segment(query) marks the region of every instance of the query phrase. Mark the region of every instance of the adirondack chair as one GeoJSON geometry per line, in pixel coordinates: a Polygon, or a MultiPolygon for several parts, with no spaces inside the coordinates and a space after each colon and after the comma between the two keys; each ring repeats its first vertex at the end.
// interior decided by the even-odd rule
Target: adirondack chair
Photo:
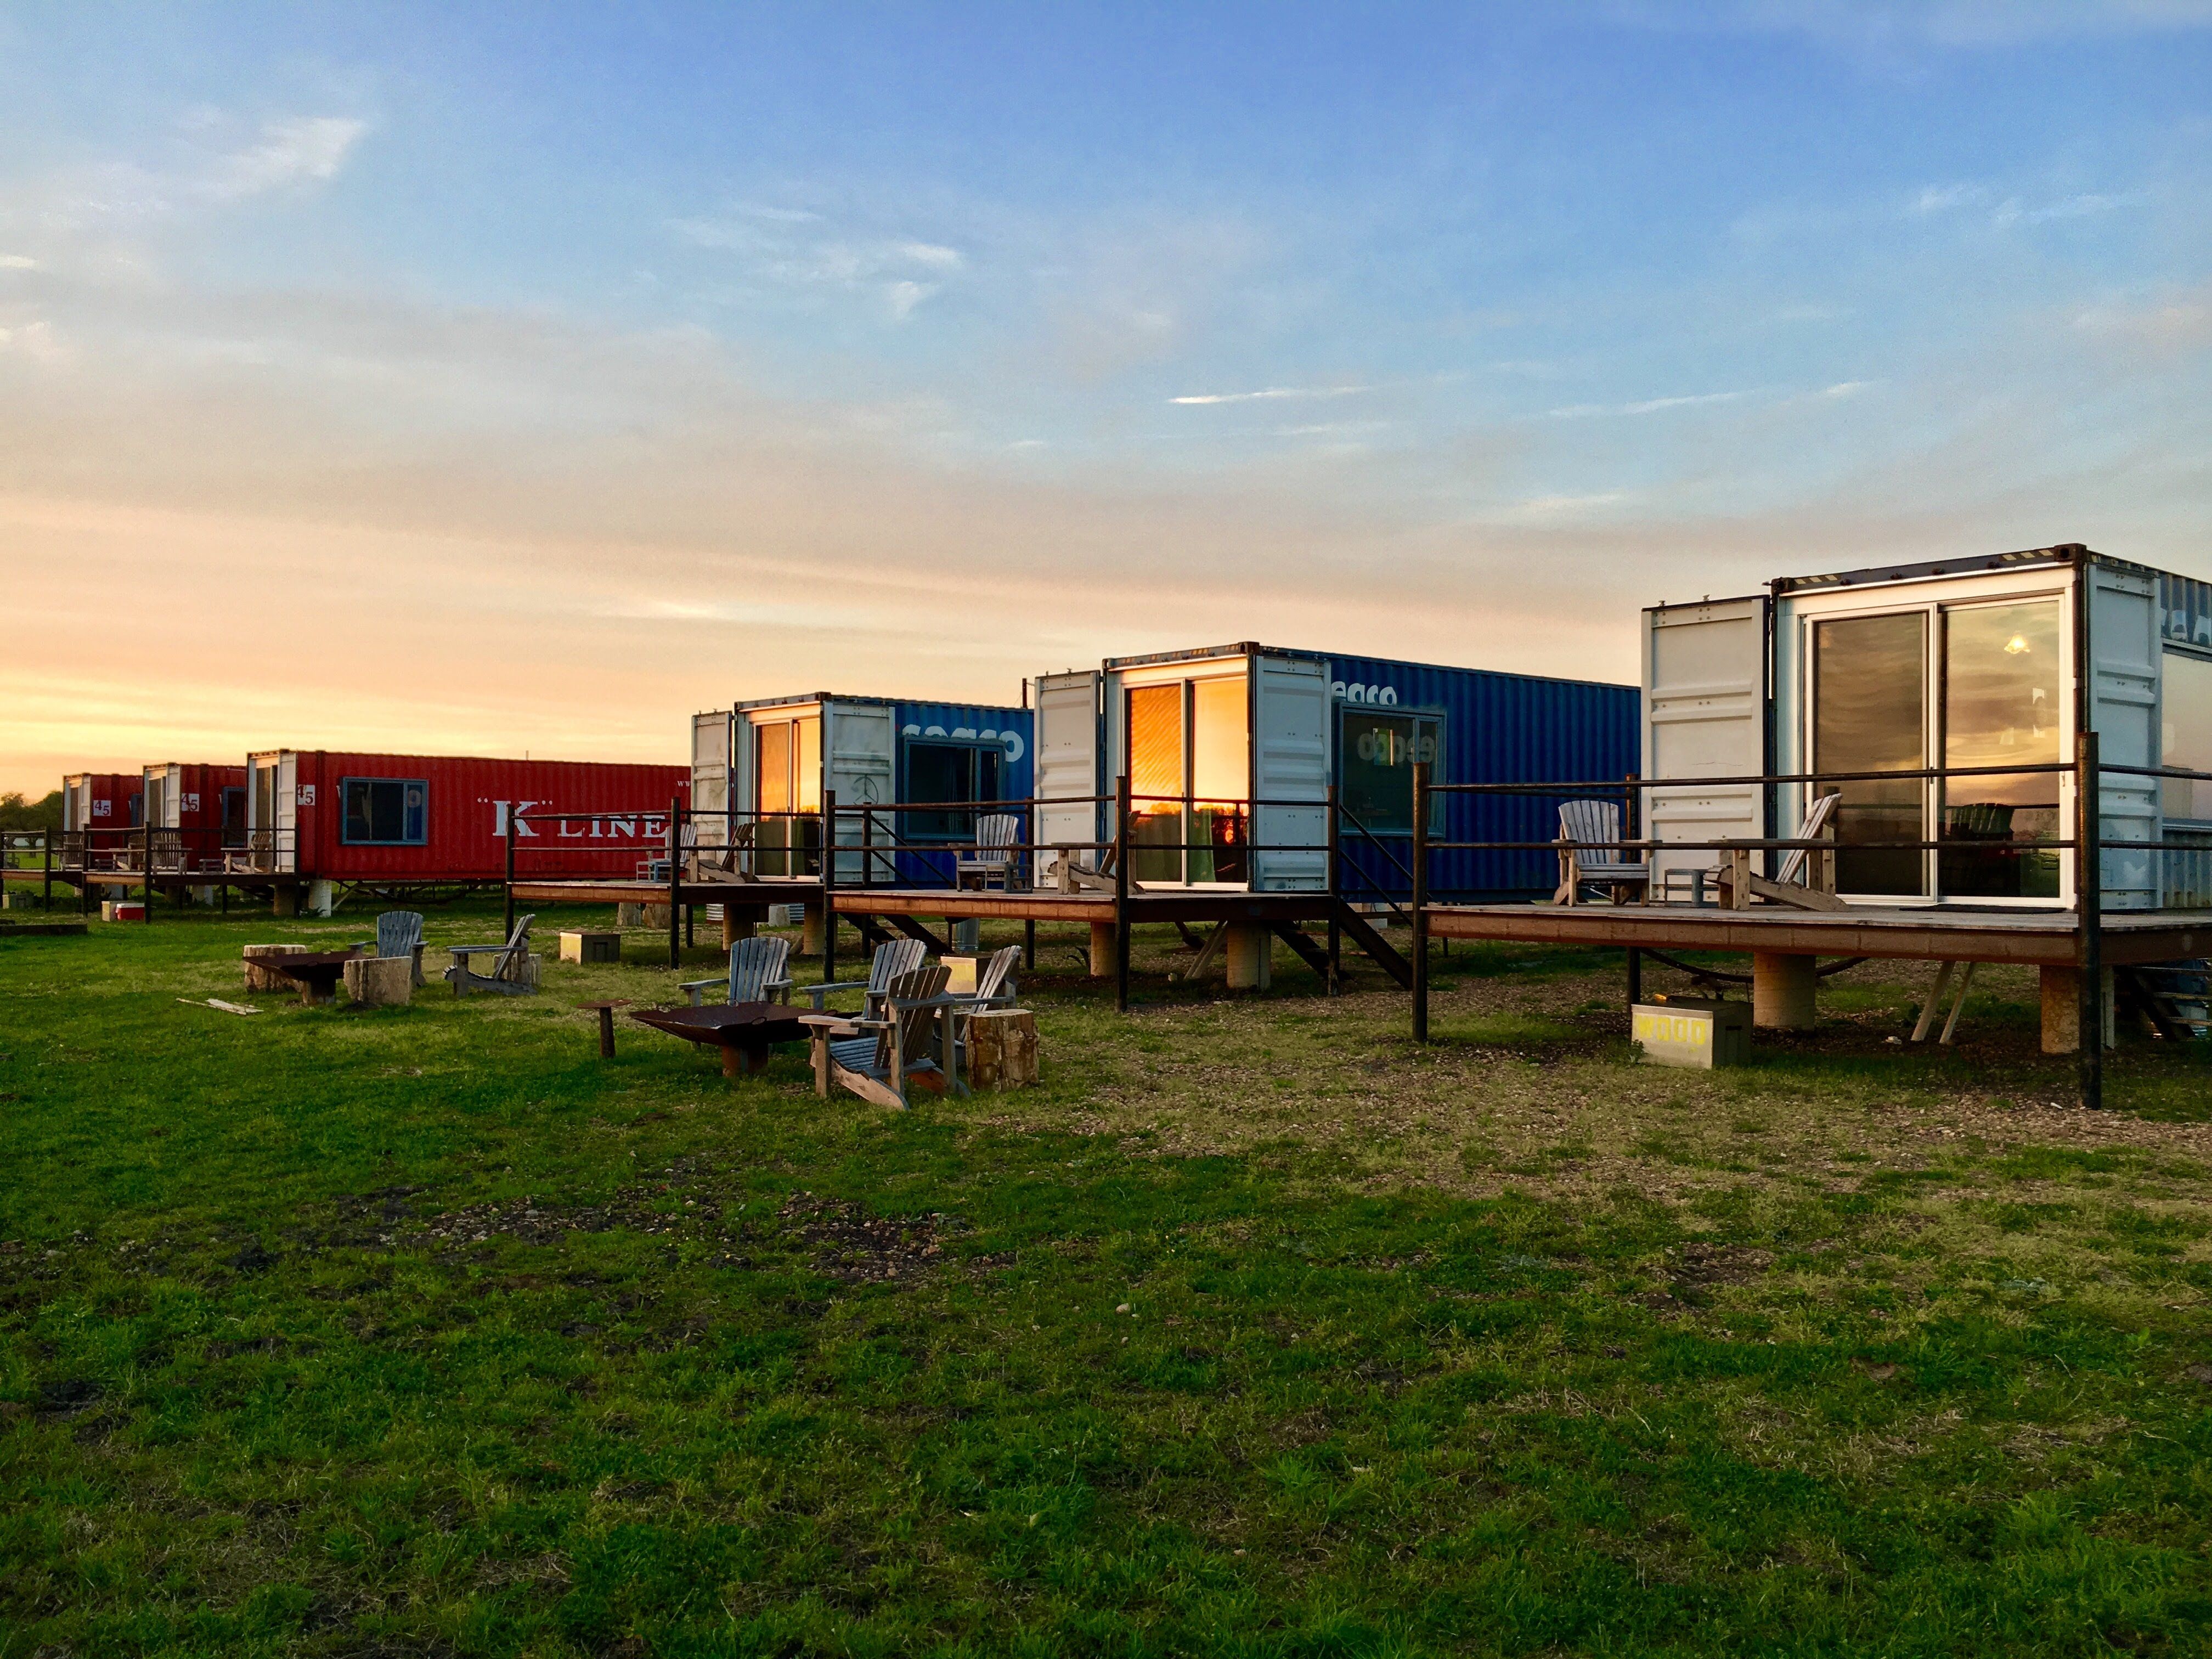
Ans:
{"type": "Polygon", "coordinates": [[[778,936],[763,935],[737,940],[731,948],[726,981],[721,977],[680,983],[679,988],[689,994],[692,1006],[701,1006],[704,990],[726,984],[729,1004],[769,1001],[789,1002],[793,984],[787,968],[791,941],[778,936]]]}
{"type": "Polygon", "coordinates": [[[513,932],[505,945],[497,944],[447,947],[454,960],[444,975],[459,996],[474,988],[512,995],[528,994],[538,989],[530,971],[529,933],[534,915],[526,915],[518,917],[513,932]],[[473,971],[472,958],[480,956],[492,957],[494,965],[489,974],[473,971]]]}
{"type": "Polygon", "coordinates": [[[912,970],[895,979],[884,999],[880,1018],[811,1013],[800,1018],[811,1030],[817,1095],[827,1099],[834,1085],[878,1104],[897,1109],[907,1109],[908,1085],[918,1084],[936,1092],[964,1091],[959,1081],[957,1050],[951,1039],[950,1018],[956,1005],[942,995],[950,972],[941,963],[912,970]]]}
{"type": "MultiPolygon", "coordinates": [[[[1723,908],[1748,909],[1754,896],[1804,909],[1841,911],[1849,907],[1833,893],[1833,852],[1822,848],[1816,868],[1812,849],[1802,847],[1790,849],[1770,878],[1751,871],[1752,848],[1729,848],[1723,864],[1704,871],[1669,871],[1668,883],[1686,877],[1694,883],[1699,874],[1718,890],[1723,908]]],[[[1828,834],[1841,797],[1839,792],[1818,796],[1807,811],[1794,837],[1797,841],[1815,841],[1828,834]]]]}
{"type": "Polygon", "coordinates": [[[1560,833],[1559,842],[1559,880],[1553,902],[1572,906],[1578,903],[1584,885],[1603,886],[1616,906],[1647,894],[1651,874],[1649,860],[1633,860],[1624,855],[1620,803],[1600,799],[1577,799],[1563,802],[1559,810],[1560,833]]]}
{"type": "Polygon", "coordinates": [[[972,878],[976,887],[988,889],[994,878],[1001,889],[1010,888],[1018,859],[1013,848],[1020,829],[1020,820],[1012,814],[987,814],[978,819],[976,843],[972,850],[963,850],[956,855],[956,886],[968,887],[972,878]]]}
{"type": "Polygon", "coordinates": [[[422,968],[424,918],[421,913],[404,911],[381,912],[377,918],[377,938],[373,941],[360,941],[354,948],[360,950],[373,950],[378,958],[408,957],[412,958],[413,983],[418,987],[426,983],[422,968]]]}
{"type": "Polygon", "coordinates": [[[698,881],[756,882],[760,878],[745,867],[750,854],[757,824],[750,822],[731,827],[726,845],[698,848],[689,860],[689,878],[698,881]]]}
{"type": "Polygon", "coordinates": [[[1011,976],[1023,951],[1019,945],[1008,945],[996,951],[981,968],[974,993],[950,993],[951,1000],[960,1005],[954,1012],[956,1043],[963,1056],[962,1071],[965,1070],[964,1060],[967,1024],[973,1014],[986,1009],[1013,1006],[1018,994],[1011,976]]]}
{"type": "Polygon", "coordinates": [[[1085,868],[1078,860],[1085,848],[1056,848],[1054,858],[1046,866],[1039,880],[1049,880],[1059,892],[1073,894],[1080,891],[1113,892],[1114,849],[1110,847],[1096,850],[1097,870],[1085,868]]]}
{"type": "Polygon", "coordinates": [[[877,1018],[882,1000],[899,976],[924,967],[927,947],[920,940],[897,938],[876,947],[867,980],[832,982],[804,988],[816,1013],[826,1012],[825,1000],[830,994],[856,990],[865,993],[861,1017],[877,1018]]]}

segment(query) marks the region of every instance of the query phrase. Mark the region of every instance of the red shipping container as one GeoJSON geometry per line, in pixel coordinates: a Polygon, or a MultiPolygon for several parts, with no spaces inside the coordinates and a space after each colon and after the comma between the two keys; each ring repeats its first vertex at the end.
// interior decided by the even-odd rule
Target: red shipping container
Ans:
{"type": "Polygon", "coordinates": [[[163,836],[156,851],[161,866],[188,872],[222,871],[228,852],[241,850],[246,847],[246,769],[241,765],[169,763],[144,769],[144,815],[163,836]]]}
{"type": "Polygon", "coordinates": [[[517,878],[633,878],[647,861],[665,855],[670,803],[690,799],[690,769],[685,766],[284,750],[259,752],[249,757],[246,819],[251,854],[260,868],[336,883],[415,884],[499,881],[504,877],[507,825],[514,819],[517,878]]]}
{"type": "Polygon", "coordinates": [[[140,824],[143,803],[143,777],[135,774],[76,774],[64,778],[64,865],[78,868],[105,868],[112,866],[114,852],[131,844],[130,831],[140,824]]]}

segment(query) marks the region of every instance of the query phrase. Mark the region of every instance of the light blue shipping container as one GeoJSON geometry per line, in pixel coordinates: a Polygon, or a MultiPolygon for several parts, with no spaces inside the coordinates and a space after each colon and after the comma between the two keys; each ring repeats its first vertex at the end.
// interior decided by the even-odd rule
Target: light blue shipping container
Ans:
{"type": "Polygon", "coordinates": [[[972,842],[974,813],[904,811],[906,802],[1020,800],[1030,793],[1033,769],[1032,714],[1026,708],[811,693],[744,702],[693,717],[693,795],[701,845],[724,845],[726,812],[763,815],[756,831],[756,869],[763,875],[813,873],[820,868],[811,829],[794,820],[787,830],[774,813],[817,813],[832,790],[841,808],[878,808],[872,816],[840,812],[839,837],[838,883],[949,883],[954,847],[972,842]],[[862,861],[862,841],[881,851],[862,861]]]}

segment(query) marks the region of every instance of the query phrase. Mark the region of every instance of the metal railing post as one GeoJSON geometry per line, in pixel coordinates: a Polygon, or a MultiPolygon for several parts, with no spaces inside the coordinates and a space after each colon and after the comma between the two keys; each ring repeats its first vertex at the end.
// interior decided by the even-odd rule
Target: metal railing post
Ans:
{"type": "Polygon", "coordinates": [[[1427,1043],[1429,1032],[1426,895],[1428,847],[1427,822],[1428,794],[1427,763],[1416,759],[1413,769],[1413,828],[1411,948],[1413,1038],[1417,1043],[1427,1043]]]}
{"type": "Polygon", "coordinates": [[[681,827],[683,810],[682,796],[672,796],[667,831],[668,871],[668,950],[670,970],[674,971],[680,967],[681,948],[679,912],[681,906],[681,827]]]}
{"type": "Polygon", "coordinates": [[[1340,915],[1342,901],[1340,870],[1340,818],[1336,786],[1330,784],[1325,789],[1326,823],[1326,856],[1325,888],[1328,902],[1326,994],[1333,997],[1340,994],[1341,984],[1340,961],[1341,928],[1340,915]]]}
{"type": "Polygon", "coordinates": [[[2104,1051],[2104,1005],[2101,952],[2102,883],[2100,775],[2098,734],[2092,730],[2076,736],[2075,867],[2076,907],[2079,931],[2078,1073],[2081,1104],[2085,1109],[2101,1109],[2104,1051]]]}
{"type": "Polygon", "coordinates": [[[143,921],[150,925],[154,911],[154,871],[153,863],[154,829],[149,812],[143,826],[143,921]]]}
{"type": "Polygon", "coordinates": [[[512,940],[514,926],[514,893],[516,838],[515,811],[511,805],[505,816],[503,830],[504,891],[502,940],[512,940]]]}
{"type": "MultiPolygon", "coordinates": [[[[1632,844],[1639,840],[1640,802],[1639,775],[1632,771],[1624,781],[1624,846],[1619,850],[1620,857],[1627,858],[1632,844]]],[[[1642,950],[1632,945],[1626,950],[1626,996],[1631,1010],[1642,1000],[1642,950]]],[[[1657,873],[1653,849],[1644,848],[1648,876],[1656,878],[1657,873]]],[[[1650,887],[1648,881],[1644,889],[1645,902],[1650,902],[1650,887]]]]}
{"type": "Polygon", "coordinates": [[[50,911],[52,908],[52,836],[51,830],[41,833],[42,862],[42,891],[41,906],[42,911],[50,911]]]}
{"type": "Polygon", "coordinates": [[[834,900],[836,798],[835,790],[824,791],[822,818],[823,847],[821,872],[823,938],[822,956],[823,983],[830,983],[835,978],[836,914],[834,900]]]}
{"type": "Polygon", "coordinates": [[[1115,843],[1115,1003],[1117,1012],[1126,1013],[1128,1001],[1130,927],[1128,913],[1129,870],[1129,822],[1131,809],[1131,785],[1126,774],[1116,778],[1115,791],[1116,813],[1115,843]]]}

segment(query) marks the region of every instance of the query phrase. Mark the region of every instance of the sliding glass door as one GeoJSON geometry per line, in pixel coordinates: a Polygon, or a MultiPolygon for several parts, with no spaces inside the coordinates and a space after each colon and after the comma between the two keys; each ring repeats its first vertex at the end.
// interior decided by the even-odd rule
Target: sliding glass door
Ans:
{"type": "MultiPolygon", "coordinates": [[[[1927,615],[1917,611],[1900,614],[1820,621],[1814,625],[1814,770],[1819,774],[1918,769],[1926,767],[1927,615]]],[[[1865,895],[1921,896],[1927,892],[1924,855],[1918,850],[1866,844],[1924,840],[1926,785],[1920,780],[1844,779],[1816,786],[1820,792],[1838,791],[1842,797],[1834,817],[1839,891],[1865,895]]]]}
{"type": "Polygon", "coordinates": [[[820,843],[817,819],[781,815],[818,813],[821,808],[821,724],[818,714],[799,718],[753,723],[756,873],[765,876],[811,876],[818,873],[819,860],[809,853],[820,843]]]}
{"type": "Polygon", "coordinates": [[[1130,878],[1140,883],[1164,884],[1243,883],[1249,880],[1250,742],[1248,678],[1241,672],[1128,689],[1125,703],[1127,762],[1132,798],[1130,878]]]}
{"type": "MultiPolygon", "coordinates": [[[[1810,625],[1811,768],[1816,775],[1922,770],[1937,753],[1945,769],[2050,764],[2061,760],[2066,678],[2061,601],[2050,597],[1991,604],[1927,605],[1887,614],[1814,619],[1810,625]]],[[[1835,820],[1839,892],[1869,896],[2057,897],[2060,775],[2046,772],[1996,773],[1941,780],[1839,778],[1816,787],[1842,794],[1835,820]],[[1888,844],[1935,840],[1938,851],[1888,844]]]]}
{"type": "MultiPolygon", "coordinates": [[[[2057,763],[2060,758],[2063,671],[2059,605],[2056,599],[1947,609],[1942,617],[1945,641],[1942,711],[1945,766],[1974,768],[2057,763]]],[[[2057,897],[2059,891],[2058,854],[2048,843],[2060,837],[2060,776],[2048,772],[1951,778],[1944,781],[1938,890],[1947,896],[2057,897]]]]}

